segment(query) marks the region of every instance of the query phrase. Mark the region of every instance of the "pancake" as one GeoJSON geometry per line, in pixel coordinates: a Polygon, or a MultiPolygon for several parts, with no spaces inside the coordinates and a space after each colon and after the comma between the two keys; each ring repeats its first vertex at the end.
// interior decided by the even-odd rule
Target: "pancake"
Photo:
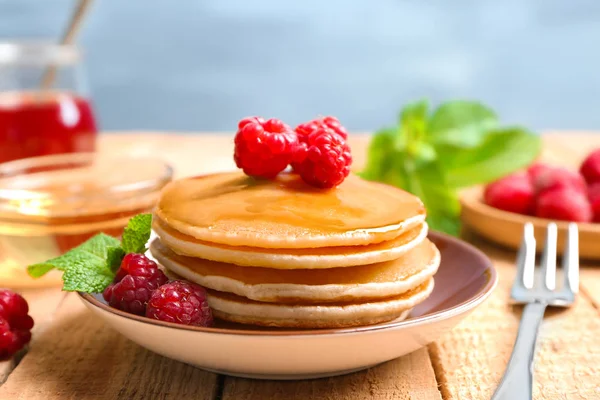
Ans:
{"type": "Polygon", "coordinates": [[[304,183],[296,173],[280,173],[275,180],[258,180],[247,176],[240,172],[230,172],[183,179],[171,182],[164,188],[155,213],[156,217],[167,226],[201,241],[232,246],[242,246],[260,248],[308,248],[367,245],[392,240],[425,219],[425,209],[422,203],[416,196],[395,187],[363,180],[351,174],[344,182],[334,189],[324,190],[312,187],[304,183]]]}
{"type": "Polygon", "coordinates": [[[208,302],[216,318],[239,323],[263,326],[306,329],[317,328],[339,328],[369,325],[390,321],[406,315],[413,307],[427,298],[433,289],[434,285],[433,278],[429,280],[416,288],[399,296],[394,297],[379,301],[362,303],[338,303],[323,305],[287,305],[256,302],[236,295],[209,290],[208,295],[208,302]]]}
{"type": "Polygon", "coordinates": [[[155,232],[164,244],[180,255],[201,258],[209,260],[251,267],[264,267],[280,269],[319,269],[363,265],[392,260],[399,257],[421,243],[426,237],[428,228],[426,223],[421,223],[392,240],[370,245],[300,249],[266,249],[237,246],[220,245],[201,241],[181,233],[167,226],[161,221],[153,221],[153,227],[155,232]]]}
{"type": "Polygon", "coordinates": [[[253,300],[264,302],[293,303],[321,303],[332,302],[363,301],[396,296],[415,288],[433,276],[437,270],[440,260],[439,252],[433,243],[426,239],[411,251],[392,261],[361,266],[312,270],[281,270],[257,267],[251,268],[178,255],[158,240],[152,242],[150,248],[153,257],[165,268],[184,278],[207,288],[235,294],[253,300]]]}

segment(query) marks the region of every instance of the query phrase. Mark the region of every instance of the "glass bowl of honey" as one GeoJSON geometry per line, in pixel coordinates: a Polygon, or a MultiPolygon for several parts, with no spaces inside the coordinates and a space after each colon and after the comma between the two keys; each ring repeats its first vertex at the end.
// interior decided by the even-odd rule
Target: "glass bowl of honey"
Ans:
{"type": "Polygon", "coordinates": [[[160,159],[149,157],[113,157],[107,154],[93,153],[76,153],[29,158],[0,164],[0,287],[36,287],[57,285],[61,284],[61,272],[54,271],[39,279],[30,278],[26,271],[28,265],[43,261],[60,255],[100,232],[119,237],[130,218],[134,215],[152,210],[162,189],[172,178],[173,172],[171,167],[160,159]]]}

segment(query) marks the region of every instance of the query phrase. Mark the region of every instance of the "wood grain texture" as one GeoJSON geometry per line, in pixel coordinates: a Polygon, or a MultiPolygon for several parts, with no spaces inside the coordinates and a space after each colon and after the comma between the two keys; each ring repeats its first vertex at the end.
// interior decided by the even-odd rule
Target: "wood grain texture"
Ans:
{"type": "MultiPolygon", "coordinates": [[[[477,400],[489,399],[500,380],[511,353],[520,320],[521,308],[508,305],[509,292],[515,275],[514,253],[499,249],[467,233],[467,238],[492,258],[499,274],[499,286],[493,295],[452,331],[430,346],[430,350],[444,399],[464,399],[477,400]]],[[[569,309],[559,311],[551,309],[547,312],[540,333],[535,369],[535,378],[534,398],[547,400],[566,399],[589,399],[600,398],[600,386],[597,378],[600,374],[600,341],[597,336],[600,331],[600,318],[589,300],[581,295],[575,305],[569,309]]]]}
{"type": "MultiPolygon", "coordinates": [[[[514,273],[514,253],[499,248],[471,235],[466,237],[491,257],[499,270],[500,284],[493,296],[455,329],[430,347],[366,371],[340,377],[297,382],[259,381],[225,377],[222,400],[283,399],[463,399],[468,400],[489,399],[505,368],[515,337],[521,309],[509,306],[507,300],[514,273]]],[[[36,319],[36,333],[29,352],[0,388],[0,399],[140,399],[145,398],[172,399],[216,399],[221,395],[217,376],[149,352],[134,344],[93,317],[74,295],[69,294],[50,324],[40,322],[45,311],[36,319]]],[[[590,263],[582,267],[582,294],[572,309],[560,312],[551,312],[543,323],[536,366],[536,399],[600,399],[600,339],[600,263],[590,263]]],[[[154,155],[162,157],[174,166],[177,177],[233,169],[231,135],[190,135],[130,133],[116,135],[103,134],[100,141],[100,151],[110,151],[114,154],[154,155]]],[[[600,147],[600,136],[560,133],[545,136],[544,160],[576,168],[585,153],[594,147],[600,147]]],[[[368,136],[352,135],[351,142],[355,161],[354,168],[358,170],[364,163],[368,136]]],[[[39,298],[41,309],[52,313],[52,293],[37,292],[30,300],[33,311],[39,298]]]]}
{"type": "Polygon", "coordinates": [[[421,349],[404,357],[361,372],[343,376],[322,379],[299,381],[259,381],[237,378],[226,378],[222,400],[253,400],[274,399],[297,400],[365,400],[369,399],[380,400],[441,400],[441,396],[434,376],[434,372],[426,349],[421,349]]]}
{"type": "MultiPolygon", "coordinates": [[[[556,132],[544,136],[544,143],[543,160],[557,164],[566,166],[573,169],[577,169],[582,161],[591,150],[600,148],[600,135],[595,134],[556,132]]],[[[580,280],[582,295],[590,299],[600,314],[600,262],[582,261],[581,279],[580,280]]]]}
{"type": "Polygon", "coordinates": [[[216,375],[152,353],[131,342],[107,326],[88,311],[75,294],[69,294],[57,312],[53,324],[38,335],[29,352],[0,388],[0,399],[173,399],[186,399],[190,398],[212,400],[215,396],[217,388],[217,379],[216,375]]]}
{"type": "MultiPolygon", "coordinates": [[[[34,342],[41,333],[52,321],[57,308],[66,295],[66,293],[57,288],[48,288],[46,289],[34,289],[20,290],[19,293],[28,301],[29,307],[29,315],[31,315],[35,322],[34,328],[32,330],[32,342],[34,342]]],[[[17,364],[17,361],[29,350],[26,348],[11,360],[0,362],[0,384],[6,381],[9,375],[17,364]]]]}

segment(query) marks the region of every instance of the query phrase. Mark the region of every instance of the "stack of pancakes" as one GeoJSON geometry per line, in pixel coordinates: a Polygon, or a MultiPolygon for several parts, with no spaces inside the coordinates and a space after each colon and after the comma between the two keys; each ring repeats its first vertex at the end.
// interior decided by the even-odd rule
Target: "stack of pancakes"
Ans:
{"type": "Polygon", "coordinates": [[[234,322],[265,326],[304,328],[331,328],[375,324],[405,317],[414,306],[426,299],[433,289],[433,277],[440,263],[439,251],[427,238],[424,206],[417,197],[394,187],[366,181],[351,175],[339,187],[329,190],[316,189],[305,184],[294,174],[281,174],[274,180],[256,180],[239,172],[210,175],[174,181],[165,188],[156,210],[153,227],[159,238],[152,242],[150,249],[154,258],[167,269],[208,289],[209,302],[215,317],[234,322]]]}

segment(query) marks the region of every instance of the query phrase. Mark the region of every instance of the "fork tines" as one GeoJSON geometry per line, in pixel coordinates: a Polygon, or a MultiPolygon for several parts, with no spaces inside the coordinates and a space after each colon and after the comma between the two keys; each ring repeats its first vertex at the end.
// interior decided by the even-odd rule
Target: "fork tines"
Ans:
{"type": "Polygon", "coordinates": [[[534,228],[532,223],[525,223],[523,239],[517,258],[517,275],[511,291],[511,298],[518,303],[526,303],[536,301],[558,306],[571,304],[574,300],[575,295],[578,291],[579,275],[578,230],[576,223],[568,223],[567,237],[562,259],[563,283],[559,290],[556,290],[557,252],[557,239],[558,233],[557,224],[552,222],[547,225],[545,243],[541,259],[540,278],[536,285],[536,240],[534,234],[534,228]]]}

